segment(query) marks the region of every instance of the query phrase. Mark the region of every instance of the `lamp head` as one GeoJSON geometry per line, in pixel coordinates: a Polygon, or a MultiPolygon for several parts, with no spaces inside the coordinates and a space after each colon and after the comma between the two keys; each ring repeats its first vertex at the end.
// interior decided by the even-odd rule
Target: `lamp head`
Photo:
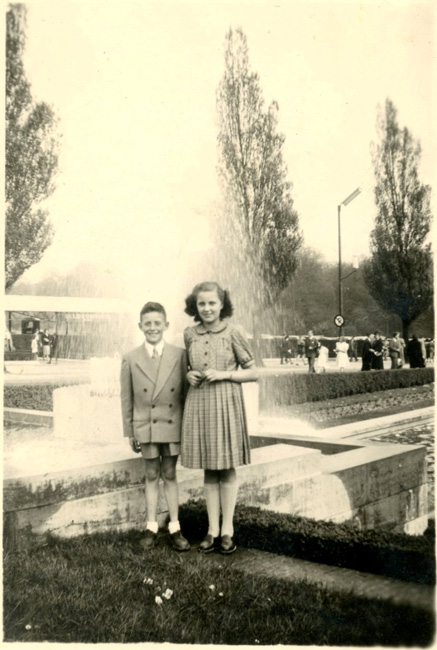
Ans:
{"type": "Polygon", "coordinates": [[[361,188],[357,188],[354,192],[347,197],[342,203],[342,205],[346,206],[355,198],[361,193],[361,188]]]}

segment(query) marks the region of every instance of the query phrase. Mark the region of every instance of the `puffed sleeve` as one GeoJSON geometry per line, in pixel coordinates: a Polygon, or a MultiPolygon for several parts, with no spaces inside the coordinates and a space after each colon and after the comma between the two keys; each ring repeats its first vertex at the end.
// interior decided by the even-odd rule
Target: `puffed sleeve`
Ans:
{"type": "Polygon", "coordinates": [[[231,337],[232,347],[235,356],[238,361],[239,365],[244,369],[251,367],[255,364],[254,357],[251,347],[248,341],[246,336],[239,330],[235,328],[231,328],[231,337]]]}
{"type": "Polygon", "coordinates": [[[186,350],[189,350],[193,336],[193,328],[191,327],[187,327],[184,331],[184,343],[186,350]]]}

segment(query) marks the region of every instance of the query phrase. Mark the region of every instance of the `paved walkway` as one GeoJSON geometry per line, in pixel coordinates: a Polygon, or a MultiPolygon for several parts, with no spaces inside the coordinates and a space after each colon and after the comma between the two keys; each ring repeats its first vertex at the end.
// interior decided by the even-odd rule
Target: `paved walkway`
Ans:
{"type": "Polygon", "coordinates": [[[287,581],[303,580],[307,582],[324,586],[330,590],[345,592],[355,596],[390,601],[396,604],[416,606],[425,610],[434,611],[434,600],[435,590],[433,586],[406,582],[386,577],[333,566],[326,565],[252,549],[239,548],[231,557],[225,557],[217,553],[208,555],[208,560],[214,561],[221,564],[230,562],[235,569],[246,574],[256,573],[257,576],[265,576],[287,581]]]}

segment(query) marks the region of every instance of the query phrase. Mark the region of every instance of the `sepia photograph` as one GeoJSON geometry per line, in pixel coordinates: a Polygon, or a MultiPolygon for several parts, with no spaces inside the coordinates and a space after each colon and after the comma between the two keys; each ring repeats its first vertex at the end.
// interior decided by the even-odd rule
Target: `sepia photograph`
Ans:
{"type": "Polygon", "coordinates": [[[435,635],[435,530],[433,213],[437,152],[435,98],[437,6],[432,1],[274,0],[27,0],[4,3],[5,144],[3,436],[3,644],[111,644],[241,646],[432,647],[435,635]]]}

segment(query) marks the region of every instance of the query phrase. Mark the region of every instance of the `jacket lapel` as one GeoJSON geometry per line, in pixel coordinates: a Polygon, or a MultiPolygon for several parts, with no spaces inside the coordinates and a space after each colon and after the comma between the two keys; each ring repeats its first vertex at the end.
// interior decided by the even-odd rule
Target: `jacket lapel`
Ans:
{"type": "Polygon", "coordinates": [[[155,373],[152,365],[152,361],[147,354],[144,344],[137,348],[136,353],[136,357],[135,361],[140,370],[154,383],[155,373]]]}
{"type": "Polygon", "coordinates": [[[164,386],[176,363],[178,358],[170,345],[164,343],[164,346],[160,364],[153,397],[156,398],[164,386]]]}

